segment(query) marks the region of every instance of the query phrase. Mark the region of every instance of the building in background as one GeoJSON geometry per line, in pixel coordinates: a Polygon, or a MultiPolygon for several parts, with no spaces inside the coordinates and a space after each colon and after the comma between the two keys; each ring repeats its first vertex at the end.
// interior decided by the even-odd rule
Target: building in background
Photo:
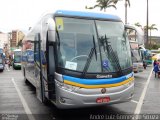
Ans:
{"type": "Polygon", "coordinates": [[[9,55],[13,50],[21,47],[21,42],[24,37],[25,36],[23,32],[19,30],[13,30],[11,31],[12,32],[4,33],[0,31],[0,48],[2,48],[4,53],[5,53],[6,57],[9,56],[9,55]]]}
{"type": "Polygon", "coordinates": [[[20,48],[21,44],[21,42],[24,37],[25,36],[23,32],[19,30],[12,30],[12,32],[10,34],[10,48],[12,52],[14,49],[20,48]]]}
{"type": "Polygon", "coordinates": [[[4,53],[5,53],[6,57],[8,57],[9,53],[9,42],[10,42],[8,38],[8,33],[4,33],[0,32],[0,48],[2,48],[4,53]]]}
{"type": "Polygon", "coordinates": [[[1,48],[5,47],[6,43],[8,45],[9,44],[8,33],[4,33],[0,32],[0,48],[1,48]]]}
{"type": "Polygon", "coordinates": [[[156,49],[160,48],[160,36],[152,36],[150,37],[149,35],[148,39],[149,39],[148,43],[151,48],[152,49],[156,49]]]}
{"type": "Polygon", "coordinates": [[[11,33],[11,39],[10,44],[11,50],[14,49],[16,49],[16,43],[17,39],[16,41],[17,37],[17,31],[15,30],[14,29],[11,33]]]}

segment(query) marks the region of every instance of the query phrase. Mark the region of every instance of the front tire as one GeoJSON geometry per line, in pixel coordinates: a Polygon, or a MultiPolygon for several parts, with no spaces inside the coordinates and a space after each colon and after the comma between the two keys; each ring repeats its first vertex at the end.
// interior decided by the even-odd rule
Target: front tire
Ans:
{"type": "MultiPolygon", "coordinates": [[[[23,67],[23,74],[25,83],[29,83],[29,82],[26,77],[25,69],[23,67]]],[[[13,68],[15,69],[14,66],[13,68]]]]}

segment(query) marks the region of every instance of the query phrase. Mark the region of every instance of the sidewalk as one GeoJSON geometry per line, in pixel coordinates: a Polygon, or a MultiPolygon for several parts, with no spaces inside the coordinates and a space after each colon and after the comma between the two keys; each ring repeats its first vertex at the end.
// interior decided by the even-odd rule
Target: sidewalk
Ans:
{"type": "Polygon", "coordinates": [[[158,78],[158,75],[155,79],[155,74],[156,73],[152,72],[152,76],[151,76],[149,84],[147,90],[143,103],[141,110],[141,114],[159,114],[160,112],[160,78],[158,78]]]}

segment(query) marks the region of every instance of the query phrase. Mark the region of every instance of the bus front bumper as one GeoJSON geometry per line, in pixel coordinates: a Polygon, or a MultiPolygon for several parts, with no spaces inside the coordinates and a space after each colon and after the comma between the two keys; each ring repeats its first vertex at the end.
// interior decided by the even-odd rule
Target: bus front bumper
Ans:
{"type": "Polygon", "coordinates": [[[16,68],[21,68],[21,63],[13,63],[13,67],[16,68]]]}
{"type": "Polygon", "coordinates": [[[106,93],[103,93],[101,92],[103,88],[90,89],[80,88],[76,91],[77,92],[67,90],[60,87],[56,84],[56,101],[55,105],[59,108],[63,109],[76,108],[84,107],[97,106],[103,105],[110,104],[120,103],[130,101],[133,96],[134,90],[134,81],[133,81],[128,85],[124,85],[116,87],[108,88],[104,88],[106,89],[106,93]],[[97,103],[97,99],[102,98],[106,98],[106,97],[110,99],[106,101],[105,102],[97,103]]]}

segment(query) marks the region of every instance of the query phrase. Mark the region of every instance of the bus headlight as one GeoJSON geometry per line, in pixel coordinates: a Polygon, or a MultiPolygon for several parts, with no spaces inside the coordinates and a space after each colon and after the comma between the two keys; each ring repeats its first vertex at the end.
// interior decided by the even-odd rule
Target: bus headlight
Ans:
{"type": "Polygon", "coordinates": [[[62,82],[56,81],[57,86],[61,88],[72,92],[72,91],[75,92],[80,88],[78,87],[76,87],[71,85],[65,84],[62,82]]]}
{"type": "Polygon", "coordinates": [[[127,87],[127,88],[133,84],[134,82],[134,80],[131,81],[124,85],[127,87]]]}

